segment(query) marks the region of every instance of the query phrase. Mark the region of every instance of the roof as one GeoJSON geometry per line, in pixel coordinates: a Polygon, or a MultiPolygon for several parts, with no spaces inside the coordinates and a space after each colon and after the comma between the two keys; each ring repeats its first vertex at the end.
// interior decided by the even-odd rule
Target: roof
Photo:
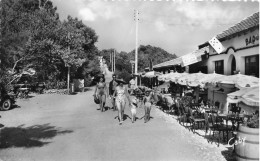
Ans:
{"type": "MultiPolygon", "coordinates": [[[[242,32],[248,31],[249,30],[254,29],[259,27],[259,12],[257,12],[246,18],[240,22],[231,27],[217,35],[216,37],[219,41],[223,41],[242,32]]],[[[207,42],[205,42],[205,43],[199,46],[199,48],[203,47],[210,44],[207,42]]]]}
{"type": "MultiPolygon", "coordinates": [[[[159,68],[172,66],[180,64],[183,62],[182,59],[182,57],[178,57],[178,58],[167,61],[153,66],[153,68],[159,68]]],[[[197,58],[198,57],[205,54],[205,53],[209,53],[209,46],[205,46],[207,47],[204,47],[200,49],[196,50],[190,54],[194,54],[197,58]]]]}

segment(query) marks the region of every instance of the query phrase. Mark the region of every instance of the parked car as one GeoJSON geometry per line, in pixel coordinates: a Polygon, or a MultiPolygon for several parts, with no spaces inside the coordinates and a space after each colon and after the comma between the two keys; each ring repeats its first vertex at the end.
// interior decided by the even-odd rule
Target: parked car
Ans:
{"type": "Polygon", "coordinates": [[[11,95],[6,92],[5,88],[1,83],[0,85],[0,110],[6,111],[11,109],[15,103],[15,96],[11,95]]]}

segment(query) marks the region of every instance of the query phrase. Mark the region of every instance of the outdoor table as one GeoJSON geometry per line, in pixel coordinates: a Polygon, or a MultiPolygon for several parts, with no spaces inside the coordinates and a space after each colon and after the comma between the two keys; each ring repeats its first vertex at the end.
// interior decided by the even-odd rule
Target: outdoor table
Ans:
{"type": "Polygon", "coordinates": [[[231,121],[232,125],[232,127],[235,129],[233,130],[237,130],[239,127],[240,123],[242,123],[244,117],[250,117],[250,115],[240,114],[218,114],[218,118],[219,117],[225,120],[226,121],[226,125],[228,125],[228,121],[231,121]]]}
{"type": "Polygon", "coordinates": [[[204,110],[208,113],[216,113],[221,110],[218,109],[216,108],[204,108],[204,110]]]}

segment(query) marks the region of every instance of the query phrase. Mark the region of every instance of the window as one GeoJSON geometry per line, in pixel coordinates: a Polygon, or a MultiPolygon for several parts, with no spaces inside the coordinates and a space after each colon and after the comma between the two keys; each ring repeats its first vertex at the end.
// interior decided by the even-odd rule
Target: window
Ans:
{"type": "Polygon", "coordinates": [[[221,61],[216,61],[215,64],[215,72],[219,74],[224,74],[224,60],[219,60],[221,61]]]}
{"type": "Polygon", "coordinates": [[[246,75],[250,75],[254,76],[259,77],[259,55],[253,55],[255,56],[251,56],[245,57],[245,73],[246,75]]]}

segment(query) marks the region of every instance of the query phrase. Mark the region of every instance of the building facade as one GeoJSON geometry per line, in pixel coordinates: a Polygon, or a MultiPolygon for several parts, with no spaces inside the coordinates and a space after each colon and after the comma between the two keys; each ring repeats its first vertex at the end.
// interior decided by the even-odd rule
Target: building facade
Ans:
{"type": "Polygon", "coordinates": [[[209,46],[209,53],[207,56],[207,60],[200,66],[206,66],[208,73],[213,73],[214,71],[219,74],[230,75],[236,74],[239,72],[242,74],[255,76],[259,78],[259,12],[258,12],[243,20],[239,23],[222,32],[221,34],[217,35],[217,37],[223,45],[225,49],[222,53],[218,54],[208,43],[204,43],[198,47],[201,48],[205,46],[209,46]]]}

